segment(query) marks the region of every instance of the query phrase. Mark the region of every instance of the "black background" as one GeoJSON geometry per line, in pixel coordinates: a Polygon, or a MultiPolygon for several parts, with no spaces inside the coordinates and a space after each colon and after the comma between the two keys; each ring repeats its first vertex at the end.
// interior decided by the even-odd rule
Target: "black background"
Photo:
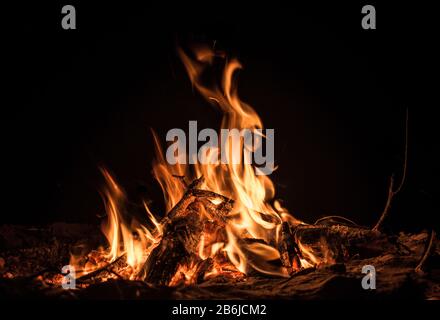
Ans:
{"type": "Polygon", "coordinates": [[[438,207],[435,185],[438,174],[436,102],[427,100],[435,85],[428,76],[433,73],[433,61],[436,38],[429,8],[414,4],[378,4],[362,1],[350,4],[320,3],[303,4],[271,2],[242,4],[223,2],[201,3],[121,4],[73,2],[56,4],[21,4],[18,8],[2,10],[8,27],[3,30],[3,51],[7,93],[2,98],[2,179],[4,203],[0,222],[32,224],[59,221],[96,223],[104,210],[98,193],[103,183],[97,165],[104,165],[110,169],[134,201],[142,197],[150,199],[157,214],[163,214],[161,193],[151,176],[151,161],[154,155],[150,127],[155,129],[163,140],[170,128],[187,128],[189,120],[198,120],[199,128],[219,126],[221,115],[194,92],[176,53],[176,45],[197,42],[212,44],[238,58],[244,66],[239,78],[239,96],[257,110],[267,128],[275,128],[275,159],[280,168],[272,176],[277,189],[277,195],[294,215],[308,222],[329,214],[343,215],[366,225],[374,224],[382,211],[387,195],[387,181],[393,172],[399,181],[403,164],[405,109],[409,110],[409,158],[407,182],[395,200],[389,225],[396,229],[415,229],[436,226],[438,207]],[[361,9],[364,4],[375,4],[377,13],[377,30],[363,30],[361,9]],[[61,9],[64,4],[74,4],[77,12],[77,30],[63,30],[61,9]]]}

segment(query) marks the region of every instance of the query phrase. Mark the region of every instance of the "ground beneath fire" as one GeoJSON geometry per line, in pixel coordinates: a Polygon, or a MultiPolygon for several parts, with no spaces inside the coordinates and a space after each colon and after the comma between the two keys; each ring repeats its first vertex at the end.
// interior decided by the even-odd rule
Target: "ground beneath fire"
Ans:
{"type": "MultiPolygon", "coordinates": [[[[429,239],[429,233],[407,234],[403,233],[387,237],[391,245],[373,248],[367,257],[354,256],[344,263],[303,270],[286,279],[250,276],[238,280],[221,276],[207,280],[200,284],[191,286],[178,286],[173,288],[152,286],[141,281],[132,281],[115,278],[104,281],[107,271],[100,273],[75,290],[63,290],[59,284],[61,267],[68,263],[71,249],[80,242],[85,243],[92,248],[103,241],[95,226],[58,223],[45,227],[9,226],[0,226],[0,296],[8,298],[36,297],[40,298],[97,299],[256,299],[330,299],[345,298],[354,299],[405,298],[440,299],[440,252],[437,240],[424,270],[418,272],[414,270],[423,254],[429,239]],[[374,265],[377,273],[376,290],[364,290],[360,284],[364,275],[361,268],[365,265],[374,265]]],[[[380,246],[378,242],[371,246],[380,246]]]]}

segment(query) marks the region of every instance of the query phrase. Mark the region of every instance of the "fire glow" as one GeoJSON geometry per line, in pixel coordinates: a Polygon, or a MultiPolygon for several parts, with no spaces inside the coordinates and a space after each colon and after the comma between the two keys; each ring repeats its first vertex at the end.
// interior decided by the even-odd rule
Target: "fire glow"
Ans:
{"type": "MultiPolygon", "coordinates": [[[[268,176],[260,173],[247,157],[256,147],[249,149],[243,136],[227,135],[220,148],[215,144],[204,144],[203,153],[206,158],[221,156],[222,161],[181,161],[177,158],[168,161],[170,157],[188,157],[180,153],[187,150],[183,147],[177,155],[174,149],[164,155],[158,136],[153,132],[156,155],[152,172],[162,189],[167,213],[164,218],[158,219],[144,202],[147,223],[141,223],[126,215],[127,198],[124,192],[107,170],[101,169],[106,181],[103,197],[106,207],[107,219],[101,228],[108,241],[109,248],[98,251],[105,254],[106,263],[112,263],[124,256],[127,265],[123,276],[129,279],[138,279],[163,285],[194,284],[201,280],[221,275],[236,278],[244,278],[251,273],[258,273],[272,276],[287,277],[294,272],[318,264],[325,260],[313,254],[312,250],[295,239],[298,245],[293,253],[283,247],[294,240],[283,238],[285,229],[302,224],[274,199],[275,191],[274,184],[268,176]],[[233,145],[240,144],[241,153],[237,155],[233,145]],[[174,266],[171,261],[177,257],[179,261],[174,266]],[[193,181],[189,185],[184,181],[193,181]]],[[[222,54],[217,54],[208,47],[199,47],[189,54],[179,48],[178,52],[193,85],[204,98],[223,112],[221,130],[235,129],[261,133],[263,129],[262,121],[253,108],[238,97],[234,75],[242,66],[236,59],[228,59],[222,54]],[[224,65],[220,80],[217,85],[207,85],[203,81],[206,71],[220,63],[224,65]]],[[[78,276],[90,273],[103,265],[97,264],[84,264],[84,257],[72,256],[71,265],[75,266],[78,276]]],[[[266,137],[261,134],[253,137],[262,139],[266,137]]]]}

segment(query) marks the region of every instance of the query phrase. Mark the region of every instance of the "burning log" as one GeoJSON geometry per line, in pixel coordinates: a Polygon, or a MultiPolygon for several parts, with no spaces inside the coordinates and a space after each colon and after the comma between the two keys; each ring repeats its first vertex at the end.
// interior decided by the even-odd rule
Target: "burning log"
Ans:
{"type": "MultiPolygon", "coordinates": [[[[366,255],[354,256],[345,262],[346,272],[339,273],[330,268],[308,268],[294,273],[290,278],[284,279],[248,275],[245,282],[233,278],[237,272],[223,268],[218,276],[208,277],[201,276],[210,268],[211,259],[202,260],[195,267],[197,279],[194,278],[193,286],[178,286],[172,289],[155,287],[140,281],[132,281],[109,278],[106,282],[90,281],[73,291],[59,289],[59,268],[30,277],[29,270],[44,268],[50,264],[44,253],[51,247],[53,239],[63,244],[73,243],[87,236],[90,232],[90,228],[85,228],[81,233],[67,237],[55,236],[52,227],[44,229],[43,235],[34,241],[40,241],[36,247],[34,243],[25,244],[19,248],[4,248],[0,253],[5,262],[0,272],[0,296],[13,297],[35,296],[42,297],[61,297],[69,299],[110,297],[114,299],[127,298],[138,299],[142,298],[219,299],[247,298],[251,299],[274,298],[298,299],[307,298],[364,297],[367,291],[348,291],[344,289],[336,292],[322,283],[330,282],[334,286],[341,285],[346,289],[345,282],[352,281],[353,285],[347,288],[351,290],[360,287],[361,267],[366,264],[371,264],[381,271],[380,282],[375,294],[388,298],[396,296],[401,298],[403,294],[423,293],[422,299],[439,299],[438,281],[439,241],[433,234],[423,233],[410,235],[401,233],[396,241],[409,249],[403,253],[389,240],[385,246],[372,234],[368,235],[365,229],[356,232],[354,227],[325,226],[347,239],[349,244],[348,250],[352,251],[351,245],[358,243],[357,247],[368,246],[360,238],[364,235],[369,237],[372,246],[380,247],[376,254],[364,259],[366,255]],[[414,272],[414,267],[421,263],[423,272],[414,272]],[[31,257],[29,249],[36,252],[31,257]],[[409,286],[415,290],[403,290],[409,286]],[[203,282],[202,286],[196,285],[203,282]]],[[[68,257],[60,247],[55,256],[57,260],[52,262],[62,267],[68,257]]],[[[113,263],[111,268],[119,273],[124,266],[113,263]]],[[[6,227],[17,232],[22,232],[22,228],[14,226],[6,227]]],[[[96,278],[107,277],[106,272],[95,274],[96,278]]],[[[386,235],[375,233],[377,238],[391,238],[386,235]]],[[[304,233],[311,232],[306,226],[300,226],[304,233]]],[[[6,238],[6,232],[0,235],[6,238]]],[[[245,242],[254,242],[254,240],[245,240],[245,242]]]]}
{"type": "Polygon", "coordinates": [[[201,261],[197,266],[194,279],[196,284],[202,283],[204,280],[205,275],[213,266],[213,260],[212,258],[208,258],[206,259],[201,261]]]}
{"type": "Polygon", "coordinates": [[[291,231],[290,225],[286,222],[282,223],[281,237],[281,241],[279,245],[278,249],[280,253],[280,259],[283,266],[292,272],[297,271],[301,268],[301,264],[299,258],[302,258],[301,253],[295,241],[294,236],[291,231]]]}
{"type": "Polygon", "coordinates": [[[225,217],[232,208],[231,202],[224,197],[215,193],[203,190],[195,189],[203,183],[203,176],[191,183],[183,197],[162,221],[164,229],[162,238],[156,248],[153,249],[144,266],[145,280],[150,283],[160,285],[169,285],[180,267],[194,264],[195,273],[192,277],[197,282],[202,281],[205,273],[212,265],[212,260],[209,259],[203,260],[198,256],[198,246],[203,233],[208,229],[212,227],[212,220],[219,226],[224,226],[226,220],[225,217]],[[223,201],[219,204],[212,203],[209,199],[214,199],[219,198],[223,201]],[[209,220],[200,213],[206,212],[209,217],[209,220]]]}
{"type": "MultiPolygon", "coordinates": [[[[176,205],[167,215],[164,219],[166,219],[173,220],[175,216],[183,215],[186,209],[195,199],[195,197],[193,193],[194,189],[195,189],[203,183],[204,178],[200,177],[192,182],[188,187],[186,192],[182,198],[176,205]]],[[[162,224],[164,224],[164,221],[162,221],[162,224]]]]}
{"type": "MultiPolygon", "coordinates": [[[[199,252],[201,238],[206,234],[222,234],[226,238],[224,229],[229,219],[228,215],[234,206],[234,200],[208,190],[197,189],[203,184],[203,177],[192,182],[181,199],[171,211],[162,219],[163,233],[161,240],[148,257],[140,277],[149,283],[164,286],[185,281],[193,283],[200,283],[213,264],[212,259],[201,259],[199,252]]],[[[343,217],[333,216],[320,219],[313,225],[302,224],[298,225],[291,225],[287,222],[282,222],[279,243],[273,242],[279,252],[279,263],[291,274],[299,271],[305,267],[301,261],[307,261],[310,266],[315,266],[321,264],[342,264],[348,257],[361,253],[368,252],[368,246],[373,239],[376,243],[385,242],[373,249],[392,246],[379,232],[362,227],[343,217]]],[[[270,245],[261,239],[249,238],[240,238],[237,244],[243,248],[243,252],[250,263],[255,258],[250,250],[246,250],[254,243],[260,243],[266,246],[270,245]]],[[[272,219],[267,219],[271,215],[259,214],[265,221],[276,222],[272,219]]]]}
{"type": "Polygon", "coordinates": [[[164,234],[159,244],[151,253],[146,262],[145,267],[146,273],[145,280],[151,283],[161,285],[168,285],[172,278],[176,273],[179,266],[191,262],[191,258],[196,258],[197,246],[203,231],[203,224],[197,211],[193,210],[185,210],[185,212],[171,220],[166,227],[164,234]]]}
{"type": "Polygon", "coordinates": [[[389,239],[385,234],[359,226],[350,226],[338,224],[328,225],[307,225],[303,224],[293,228],[293,234],[301,256],[313,265],[342,263],[346,261],[350,258],[357,255],[367,258],[378,254],[387,250],[394,250],[396,246],[389,239]]]}

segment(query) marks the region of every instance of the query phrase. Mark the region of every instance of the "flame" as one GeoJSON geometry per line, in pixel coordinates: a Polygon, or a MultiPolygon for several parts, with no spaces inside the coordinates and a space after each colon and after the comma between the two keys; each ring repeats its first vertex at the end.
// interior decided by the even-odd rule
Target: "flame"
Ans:
{"type": "MultiPolygon", "coordinates": [[[[156,219],[144,201],[144,207],[147,214],[147,220],[152,226],[150,229],[142,225],[134,219],[128,221],[125,213],[126,197],[124,192],[105,168],[100,169],[106,181],[106,187],[102,195],[106,210],[107,218],[101,229],[109,244],[109,248],[103,253],[103,260],[98,264],[90,264],[84,261],[75,255],[71,255],[70,264],[80,270],[75,275],[80,277],[94,271],[99,268],[116,261],[118,259],[124,257],[127,264],[131,269],[128,277],[133,280],[140,271],[148,256],[160,239],[163,232],[161,224],[156,219]]],[[[91,258],[89,255],[86,260],[91,258]]]]}
{"type": "Polygon", "coordinates": [[[169,286],[176,286],[182,283],[187,284],[185,285],[190,285],[195,283],[196,265],[193,261],[188,265],[180,265],[178,269],[173,277],[170,281],[169,286]]]}
{"type": "MultiPolygon", "coordinates": [[[[230,135],[225,142],[228,160],[226,165],[220,161],[207,164],[193,164],[193,178],[200,176],[205,176],[204,188],[234,199],[235,205],[232,214],[234,218],[230,220],[226,228],[228,242],[224,248],[230,260],[240,272],[246,273],[249,267],[264,273],[285,276],[287,271],[282,268],[262,268],[258,265],[271,259],[276,259],[276,248],[263,244],[243,245],[237,240],[244,236],[248,238],[261,239],[268,243],[273,239],[276,232],[276,226],[281,223],[282,217],[268,202],[275,196],[275,188],[269,177],[264,175],[257,175],[253,166],[245,159],[238,163],[232,160],[233,154],[232,149],[237,141],[230,135]],[[249,252],[256,256],[251,266],[245,252],[249,252]]],[[[194,52],[195,56],[191,57],[183,50],[179,48],[178,52],[193,85],[206,100],[220,109],[224,114],[221,125],[221,129],[248,129],[252,131],[264,128],[261,119],[252,107],[240,100],[234,80],[234,76],[242,67],[238,60],[234,59],[229,60],[225,63],[220,84],[209,86],[204,83],[202,79],[205,73],[214,63],[217,57],[223,60],[224,56],[217,54],[208,47],[197,47],[194,52]]],[[[220,152],[219,148],[211,148],[210,154],[214,159],[218,159],[220,152]]],[[[243,141],[239,140],[239,150],[243,150],[243,141]]],[[[239,156],[247,157],[245,152],[239,156]]],[[[186,175],[191,174],[186,170],[186,175]]],[[[159,168],[155,167],[154,172],[159,168]]]]}
{"type": "MultiPolygon", "coordinates": [[[[211,147],[204,151],[209,160],[209,164],[180,164],[170,165],[165,159],[160,139],[153,130],[156,158],[153,163],[153,175],[160,185],[164,195],[166,211],[168,212],[179,202],[186,190],[186,185],[175,177],[184,177],[189,181],[204,176],[204,181],[200,189],[205,189],[234,200],[233,210],[229,213],[225,227],[226,237],[220,237],[214,230],[210,233],[204,232],[200,239],[197,252],[200,260],[213,259],[213,267],[205,273],[205,278],[221,274],[247,274],[252,270],[271,275],[286,277],[290,274],[291,270],[272,262],[280,259],[280,253],[277,248],[280,240],[281,223],[286,220],[293,226],[301,223],[276,201],[271,204],[275,196],[274,184],[267,175],[257,175],[255,167],[251,163],[242,138],[229,135],[220,147],[211,147]],[[237,156],[243,161],[234,161],[237,144],[241,153],[237,156]]],[[[210,103],[217,107],[223,114],[221,129],[239,130],[248,129],[254,132],[262,132],[263,123],[254,109],[239,98],[234,75],[243,67],[237,59],[226,60],[224,54],[215,53],[210,47],[196,47],[191,55],[178,48],[178,53],[188,74],[194,88],[210,103]],[[206,73],[211,70],[213,65],[220,62],[224,64],[220,79],[213,85],[209,85],[203,80],[206,73]]],[[[103,194],[108,219],[101,229],[110,244],[105,256],[110,263],[125,255],[127,264],[132,268],[131,278],[136,277],[151,252],[159,242],[163,234],[163,226],[151,212],[146,203],[144,204],[149,226],[143,225],[128,216],[125,211],[126,195],[106,169],[101,169],[107,185],[103,194]]],[[[169,285],[175,285],[182,282],[189,284],[194,283],[195,260],[180,266],[169,285]]],[[[309,267],[320,262],[305,245],[298,244],[305,257],[300,259],[301,267],[309,267]]],[[[212,204],[219,206],[225,199],[211,199],[212,204]]],[[[264,134],[254,136],[254,139],[265,139],[264,134]]],[[[210,215],[201,208],[200,215],[210,215]]]]}

